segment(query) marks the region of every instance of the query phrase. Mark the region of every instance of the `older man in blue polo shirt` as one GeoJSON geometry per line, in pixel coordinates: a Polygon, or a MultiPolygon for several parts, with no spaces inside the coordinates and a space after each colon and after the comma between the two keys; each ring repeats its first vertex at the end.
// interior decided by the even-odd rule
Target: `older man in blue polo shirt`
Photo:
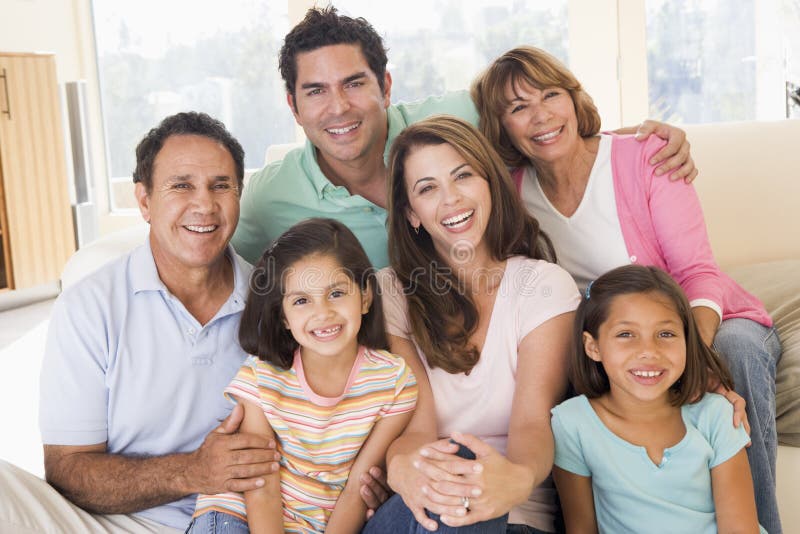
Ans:
{"type": "Polygon", "coordinates": [[[195,507],[193,494],[251,490],[264,484],[263,477],[277,469],[275,446],[262,436],[235,433],[242,416],[240,408],[233,412],[221,393],[246,356],[236,341],[251,268],[228,244],[237,224],[243,172],[243,149],[220,122],[200,113],[183,113],[166,118],[137,147],[136,195],[141,213],[150,226],[149,240],[128,255],[105,266],[62,294],[53,308],[41,378],[40,424],[43,438],[46,477],[50,485],[6,463],[0,465],[0,532],[183,532],[195,507]]]}
{"type": "MultiPolygon", "coordinates": [[[[359,239],[376,268],[388,266],[386,222],[386,163],[393,139],[407,126],[434,114],[453,114],[477,125],[478,115],[467,91],[459,91],[413,103],[390,104],[392,78],[387,69],[387,56],[382,38],[365,19],[339,15],[334,7],[310,9],[303,20],[288,33],[280,53],[280,71],[286,86],[288,103],[297,123],[304,129],[307,139],[304,147],[291,150],[283,160],[269,165],[251,177],[243,196],[241,220],[232,242],[237,251],[250,262],[255,262],[270,243],[293,224],[308,217],[332,217],[346,224],[359,239]]],[[[649,120],[640,132],[644,138],[651,132],[670,140],[658,157],[667,160],[663,169],[677,169],[672,178],[693,176],[694,167],[683,131],[649,120]]],[[[636,128],[626,128],[619,133],[636,133],[636,128]]]]}

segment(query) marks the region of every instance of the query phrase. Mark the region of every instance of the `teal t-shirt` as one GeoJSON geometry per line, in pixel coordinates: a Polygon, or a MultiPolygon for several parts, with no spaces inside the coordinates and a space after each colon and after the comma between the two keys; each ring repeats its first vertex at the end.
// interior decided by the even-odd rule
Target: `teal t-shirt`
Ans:
{"type": "MultiPolygon", "coordinates": [[[[274,162],[250,177],[242,196],[240,220],[232,242],[236,252],[252,263],[256,262],[270,243],[297,222],[312,217],[327,217],[337,219],[352,230],[366,251],[374,267],[381,268],[388,266],[386,222],[387,211],[358,195],[351,195],[345,187],[333,185],[323,174],[317,162],[315,147],[307,140],[305,146],[291,151],[280,161],[274,162]]],[[[406,126],[435,114],[452,114],[477,125],[478,115],[467,91],[458,91],[416,102],[392,105],[387,109],[388,133],[383,159],[387,161],[392,142],[406,126]]]]}
{"type": "Polygon", "coordinates": [[[711,469],[731,458],[745,446],[749,439],[743,427],[733,427],[733,407],[723,396],[707,393],[699,402],[681,407],[686,434],[678,444],[666,449],[660,465],[653,464],[644,447],[634,445],[622,439],[605,426],[584,395],[569,399],[553,409],[551,423],[555,441],[555,466],[581,476],[591,477],[598,532],[616,533],[627,532],[712,534],[717,532],[716,520],[711,481],[711,469]]]}

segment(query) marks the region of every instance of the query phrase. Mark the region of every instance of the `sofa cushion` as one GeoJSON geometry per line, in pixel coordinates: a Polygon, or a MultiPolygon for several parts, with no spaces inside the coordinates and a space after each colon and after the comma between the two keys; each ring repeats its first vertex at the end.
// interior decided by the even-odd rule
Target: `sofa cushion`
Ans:
{"type": "Polygon", "coordinates": [[[146,241],[149,234],[149,224],[142,222],[135,225],[119,230],[97,239],[83,246],[70,257],[63,270],[61,276],[62,289],[66,289],[86,276],[95,271],[107,263],[129,252],[146,241]]]}
{"type": "Polygon", "coordinates": [[[776,411],[778,438],[780,443],[800,447],[800,260],[783,260],[771,262],[747,265],[729,269],[728,273],[747,290],[761,299],[773,319],[781,341],[783,352],[777,368],[776,385],[776,411]]]}

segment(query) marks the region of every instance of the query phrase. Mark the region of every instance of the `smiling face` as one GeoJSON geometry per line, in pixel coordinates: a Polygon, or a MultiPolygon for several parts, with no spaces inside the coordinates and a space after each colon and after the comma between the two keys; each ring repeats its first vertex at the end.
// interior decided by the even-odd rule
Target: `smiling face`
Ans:
{"type": "Polygon", "coordinates": [[[434,246],[441,257],[452,264],[464,258],[474,258],[476,254],[487,254],[487,248],[484,237],[491,211],[491,194],[487,180],[478,174],[460,153],[448,143],[420,146],[412,149],[406,159],[404,177],[409,203],[407,218],[414,228],[421,226],[431,235],[434,246]]]}
{"type": "Polygon", "coordinates": [[[509,82],[505,89],[505,98],[509,102],[501,117],[501,123],[514,146],[530,160],[553,163],[573,153],[578,148],[581,141],[574,102],[569,92],[561,87],[538,89],[523,80],[516,83],[509,82]]]}
{"type": "Polygon", "coordinates": [[[314,254],[295,262],[286,272],[282,305],[285,325],[300,346],[304,357],[355,357],[358,345],[357,337],[361,326],[362,315],[368,313],[372,300],[371,290],[362,291],[332,255],[314,254]]]}
{"type": "Polygon", "coordinates": [[[136,184],[135,192],[140,210],[145,220],[150,223],[150,243],[159,271],[170,270],[177,273],[190,269],[207,268],[222,260],[225,249],[237,225],[239,214],[239,194],[234,160],[223,145],[206,137],[195,135],[173,135],[166,140],[154,160],[152,180],[152,189],[149,193],[141,182],[136,184]]]}
{"type": "Polygon", "coordinates": [[[358,44],[337,44],[298,54],[296,59],[297,69],[296,92],[294,102],[291,94],[286,97],[298,124],[303,127],[306,135],[318,150],[319,157],[332,166],[343,163],[356,164],[361,160],[382,159],[387,135],[387,119],[386,110],[390,103],[391,77],[386,73],[383,90],[368,64],[358,44]]]}
{"type": "Polygon", "coordinates": [[[686,343],[683,324],[676,308],[671,300],[659,292],[625,294],[614,297],[609,307],[608,316],[598,330],[598,339],[594,339],[588,332],[582,333],[587,356],[603,365],[611,386],[609,396],[622,402],[636,402],[641,403],[669,401],[669,389],[683,374],[686,364],[686,343]]]}

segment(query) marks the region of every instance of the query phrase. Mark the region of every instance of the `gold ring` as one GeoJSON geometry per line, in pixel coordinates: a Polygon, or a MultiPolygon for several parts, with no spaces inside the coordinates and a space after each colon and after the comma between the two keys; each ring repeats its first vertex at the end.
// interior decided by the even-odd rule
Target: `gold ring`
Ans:
{"type": "Polygon", "coordinates": [[[461,499],[462,503],[462,507],[463,506],[465,510],[469,511],[470,507],[470,501],[469,497],[464,496],[463,495],[461,499]]]}

